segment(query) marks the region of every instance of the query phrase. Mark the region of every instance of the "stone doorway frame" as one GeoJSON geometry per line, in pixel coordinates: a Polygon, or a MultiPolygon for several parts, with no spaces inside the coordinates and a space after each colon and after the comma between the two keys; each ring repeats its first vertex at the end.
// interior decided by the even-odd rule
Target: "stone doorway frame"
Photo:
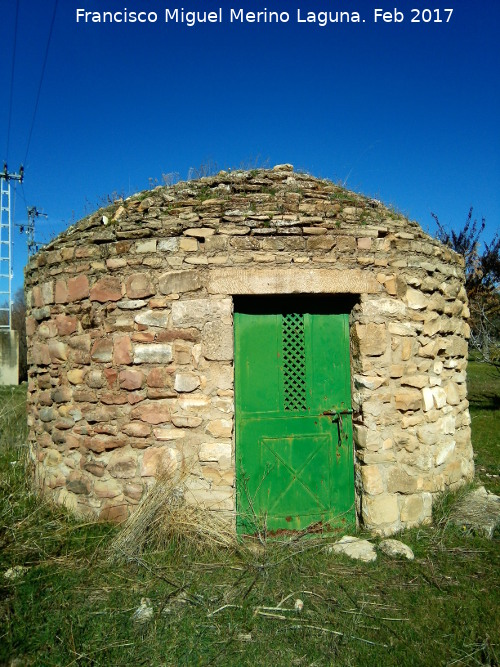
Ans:
{"type": "MultiPolygon", "coordinates": [[[[275,268],[269,269],[246,269],[224,268],[210,271],[207,278],[206,287],[209,294],[224,297],[231,297],[233,313],[234,311],[234,296],[273,296],[298,294],[325,295],[348,295],[359,298],[364,295],[381,293],[381,285],[372,274],[358,270],[316,269],[275,268]]],[[[354,483],[356,520],[359,525],[361,514],[361,499],[363,491],[360,474],[356,474],[356,470],[359,465],[356,454],[359,445],[357,441],[355,429],[353,429],[354,483]]],[[[352,399],[354,404],[354,390],[353,379],[356,372],[355,346],[353,344],[353,336],[352,317],[350,316],[349,334],[350,342],[350,367],[352,399]]],[[[236,471],[235,450],[235,432],[233,428],[231,465],[236,471]]],[[[227,329],[227,337],[231,336],[231,345],[234,340],[234,324],[232,320],[230,331],[227,329]]],[[[361,405],[357,405],[356,413],[361,409],[361,405]]],[[[237,418],[234,411],[233,419],[237,418]]],[[[233,375],[233,390],[235,385],[233,375]]]]}

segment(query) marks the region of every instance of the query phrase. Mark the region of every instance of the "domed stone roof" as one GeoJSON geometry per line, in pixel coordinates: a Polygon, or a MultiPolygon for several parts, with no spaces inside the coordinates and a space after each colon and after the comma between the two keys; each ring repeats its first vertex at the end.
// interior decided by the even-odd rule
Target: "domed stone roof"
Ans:
{"type": "MultiPolygon", "coordinates": [[[[124,239],[142,239],[164,235],[180,235],[191,229],[190,236],[203,238],[217,233],[243,235],[253,232],[269,235],[276,233],[316,235],[327,229],[338,235],[343,235],[379,238],[391,233],[410,240],[424,239],[439,248],[441,244],[424,233],[419,225],[375,199],[359,195],[329,181],[294,171],[291,165],[285,164],[269,169],[222,171],[215,175],[141,192],[97,211],[69,228],[45,247],[45,251],[80,242],[99,244],[124,239]]],[[[445,249],[446,260],[450,261],[454,253],[445,249]]]]}

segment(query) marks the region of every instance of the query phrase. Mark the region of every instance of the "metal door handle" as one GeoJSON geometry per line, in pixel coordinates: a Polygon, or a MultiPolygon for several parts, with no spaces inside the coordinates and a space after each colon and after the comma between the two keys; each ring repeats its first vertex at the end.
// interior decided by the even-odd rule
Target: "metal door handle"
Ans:
{"type": "Polygon", "coordinates": [[[332,417],[332,422],[336,422],[338,426],[339,445],[342,445],[342,439],[343,427],[342,414],[352,414],[353,410],[351,409],[342,409],[344,410],[332,411],[324,411],[322,415],[332,417]]]}

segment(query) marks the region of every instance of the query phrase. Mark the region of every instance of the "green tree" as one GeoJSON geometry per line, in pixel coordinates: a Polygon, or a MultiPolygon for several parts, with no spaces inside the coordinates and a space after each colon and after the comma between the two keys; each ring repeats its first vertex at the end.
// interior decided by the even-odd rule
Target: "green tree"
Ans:
{"type": "Polygon", "coordinates": [[[437,225],[437,238],[465,258],[465,287],[469,302],[471,334],[470,342],[479,359],[496,367],[500,371],[500,239],[498,232],[489,244],[481,240],[485,227],[484,217],[479,224],[473,217],[473,209],[471,206],[463,226],[456,231],[441,224],[436,214],[431,214],[437,225]]]}

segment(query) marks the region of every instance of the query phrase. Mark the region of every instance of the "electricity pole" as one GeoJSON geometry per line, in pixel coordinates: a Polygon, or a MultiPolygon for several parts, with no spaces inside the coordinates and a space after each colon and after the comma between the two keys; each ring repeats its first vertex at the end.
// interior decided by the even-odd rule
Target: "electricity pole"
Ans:
{"type": "Polygon", "coordinates": [[[12,227],[11,220],[11,181],[17,181],[22,182],[24,175],[24,168],[21,166],[18,173],[9,172],[5,162],[3,172],[0,172],[0,316],[4,313],[8,314],[5,322],[3,316],[0,320],[0,329],[4,329],[11,330],[12,317],[12,240],[11,231],[12,227]],[[6,304],[4,300],[6,297],[6,304]]]}
{"type": "Polygon", "coordinates": [[[38,251],[39,247],[35,240],[34,233],[35,235],[35,219],[41,216],[47,218],[47,214],[38,211],[37,206],[27,207],[28,220],[28,224],[18,224],[15,226],[19,227],[20,233],[23,234],[26,230],[27,238],[27,243],[28,259],[34,255],[38,251]]]}

